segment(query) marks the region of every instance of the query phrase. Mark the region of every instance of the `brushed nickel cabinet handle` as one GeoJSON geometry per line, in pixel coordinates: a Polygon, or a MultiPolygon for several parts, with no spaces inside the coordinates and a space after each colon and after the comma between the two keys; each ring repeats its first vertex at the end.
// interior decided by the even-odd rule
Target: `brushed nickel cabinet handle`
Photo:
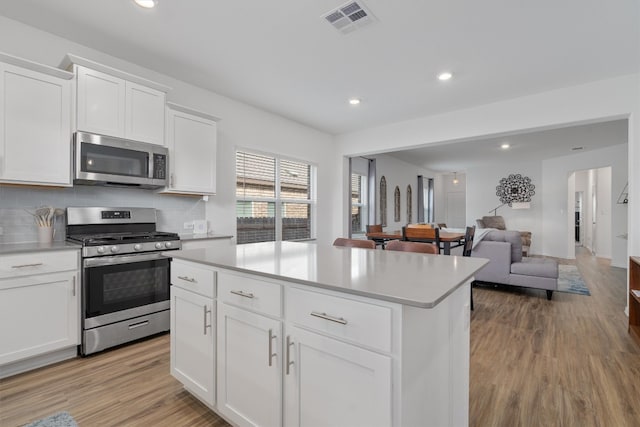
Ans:
{"type": "Polygon", "coordinates": [[[247,293],[240,290],[236,291],[235,290],[231,290],[230,293],[241,296],[247,298],[253,299],[255,297],[253,293],[247,293]]]}
{"type": "Polygon", "coordinates": [[[209,328],[213,325],[209,324],[207,324],[207,314],[212,312],[210,311],[212,310],[208,310],[206,305],[203,306],[204,310],[204,321],[203,319],[204,328],[203,333],[204,331],[204,335],[207,335],[207,328],[209,328]]]}
{"type": "Polygon", "coordinates": [[[290,350],[290,349],[294,344],[293,340],[292,342],[290,336],[287,336],[286,339],[286,375],[290,375],[290,366],[294,364],[295,363],[289,359],[291,359],[290,350]]]}
{"type": "Polygon", "coordinates": [[[309,314],[312,316],[320,318],[334,322],[344,325],[348,324],[347,320],[341,317],[337,317],[331,316],[326,313],[321,313],[313,311],[309,314]]]}
{"type": "Polygon", "coordinates": [[[76,297],[76,276],[73,276],[72,292],[72,296],[76,297]]]}
{"type": "Polygon", "coordinates": [[[35,263],[31,264],[26,264],[13,266],[10,268],[16,268],[14,269],[23,268],[34,267],[38,266],[42,266],[44,264],[42,263],[35,263]]]}
{"type": "Polygon", "coordinates": [[[195,278],[191,278],[187,276],[178,276],[178,280],[179,279],[193,283],[197,283],[197,280],[195,278]]]}
{"type": "Polygon", "coordinates": [[[268,366],[271,367],[272,365],[272,358],[278,354],[273,352],[273,340],[278,337],[277,336],[273,334],[273,330],[269,329],[268,333],[269,337],[268,354],[268,366]]]}

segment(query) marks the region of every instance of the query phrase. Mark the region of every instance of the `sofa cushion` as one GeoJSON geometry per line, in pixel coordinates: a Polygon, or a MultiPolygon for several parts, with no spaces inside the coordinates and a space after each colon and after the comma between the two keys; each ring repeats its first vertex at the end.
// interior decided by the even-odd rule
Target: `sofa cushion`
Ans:
{"type": "Polygon", "coordinates": [[[511,273],[520,275],[529,276],[546,277],[556,279],[558,278],[558,265],[556,261],[542,258],[522,258],[522,262],[515,262],[511,264],[511,273]]]}
{"type": "Polygon", "coordinates": [[[511,262],[520,262],[522,259],[522,243],[520,233],[516,231],[504,230],[495,230],[488,232],[481,240],[506,242],[511,243],[511,262]]]}
{"type": "Polygon", "coordinates": [[[482,219],[483,225],[484,223],[484,228],[494,228],[500,230],[506,230],[506,227],[504,219],[502,216],[483,216],[482,219]]]}

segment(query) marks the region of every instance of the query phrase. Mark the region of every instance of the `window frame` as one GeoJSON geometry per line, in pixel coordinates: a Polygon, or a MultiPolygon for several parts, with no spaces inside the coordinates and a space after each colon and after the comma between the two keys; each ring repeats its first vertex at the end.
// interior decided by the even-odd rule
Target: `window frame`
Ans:
{"type": "Polygon", "coordinates": [[[316,163],[288,156],[242,147],[236,147],[234,167],[235,171],[235,195],[236,217],[236,234],[238,234],[237,208],[238,202],[261,202],[274,203],[275,211],[274,219],[275,221],[275,242],[281,242],[283,235],[283,215],[284,205],[288,203],[293,204],[307,204],[309,207],[309,238],[289,240],[286,241],[299,241],[316,240],[317,230],[317,171],[318,167],[316,163]],[[240,197],[237,193],[238,177],[236,165],[238,153],[242,153],[251,154],[273,158],[275,161],[275,166],[274,197],[240,197]],[[281,197],[281,160],[301,163],[309,166],[309,198],[305,199],[285,198],[281,197]]]}

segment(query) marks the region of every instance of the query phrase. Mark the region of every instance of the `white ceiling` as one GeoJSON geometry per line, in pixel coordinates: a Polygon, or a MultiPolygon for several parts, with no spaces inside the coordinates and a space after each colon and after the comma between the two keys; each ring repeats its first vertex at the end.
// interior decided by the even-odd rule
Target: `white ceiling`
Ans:
{"type": "Polygon", "coordinates": [[[324,131],[335,134],[490,102],[640,71],[640,3],[636,0],[540,0],[525,2],[509,0],[452,0],[446,1],[404,0],[366,0],[365,5],[374,14],[378,22],[344,36],[321,18],[324,13],[345,3],[341,0],[218,1],[210,0],[160,0],[157,8],[148,12],[134,5],[131,0],[4,0],[0,2],[0,14],[129,61],[265,109],[324,131]],[[451,69],[455,79],[445,83],[436,80],[437,73],[451,69]],[[347,105],[348,97],[361,97],[362,103],[358,108],[347,105]]]}
{"type": "Polygon", "coordinates": [[[625,119],[613,121],[597,123],[533,132],[444,144],[432,144],[422,148],[386,153],[407,162],[423,168],[445,173],[460,172],[497,163],[512,164],[532,161],[532,162],[590,151],[610,146],[628,143],[628,121],[625,119]],[[500,147],[504,143],[508,143],[510,148],[505,150],[500,147]],[[581,150],[572,150],[580,146],[581,150]]]}

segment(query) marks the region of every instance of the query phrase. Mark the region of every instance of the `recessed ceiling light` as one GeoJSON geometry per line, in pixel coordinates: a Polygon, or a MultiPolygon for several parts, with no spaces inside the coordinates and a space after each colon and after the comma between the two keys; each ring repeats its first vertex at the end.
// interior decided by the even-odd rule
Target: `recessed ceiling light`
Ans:
{"type": "Polygon", "coordinates": [[[503,143],[501,146],[501,148],[505,150],[510,148],[510,144],[506,143],[503,143]]]}
{"type": "Polygon", "coordinates": [[[352,105],[359,105],[361,101],[360,99],[356,98],[353,98],[349,99],[349,104],[352,105]]]}
{"type": "Polygon", "coordinates": [[[157,4],[157,0],[134,0],[135,3],[141,7],[146,8],[154,8],[157,4]]]}
{"type": "Polygon", "coordinates": [[[451,72],[444,72],[438,75],[438,79],[442,81],[450,80],[453,76],[451,72]]]}

